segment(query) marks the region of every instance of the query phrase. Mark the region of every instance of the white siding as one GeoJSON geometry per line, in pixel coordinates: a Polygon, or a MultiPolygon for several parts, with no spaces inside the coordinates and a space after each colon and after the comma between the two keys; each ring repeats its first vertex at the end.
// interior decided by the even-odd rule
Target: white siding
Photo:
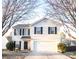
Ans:
{"type": "Polygon", "coordinates": [[[52,52],[55,51],[56,53],[57,49],[57,45],[60,41],[60,37],[59,34],[48,34],[48,27],[57,27],[57,33],[59,33],[60,29],[60,25],[58,25],[50,20],[46,20],[41,22],[37,24],[35,24],[35,25],[31,27],[31,33],[32,43],[31,47],[32,45],[32,50],[35,51],[39,52],[41,51],[45,52],[44,51],[52,52]],[[43,34],[34,34],[34,27],[43,27],[43,34]],[[36,41],[38,43],[33,43],[36,41]],[[46,49],[47,49],[47,50],[46,51],[46,49]]]}
{"type": "MultiPolygon", "coordinates": [[[[50,46],[48,49],[54,49],[53,52],[54,50],[57,50],[57,43],[60,42],[60,37],[59,34],[48,34],[48,27],[57,27],[57,33],[59,33],[60,30],[60,25],[58,25],[57,23],[53,22],[51,20],[44,20],[44,21],[38,23],[30,27],[30,36],[31,36],[31,42],[29,43],[30,44],[29,49],[31,47],[31,50],[34,50],[34,46],[35,46],[34,42],[37,41],[37,45],[40,46],[41,48],[42,49],[43,46],[46,44],[48,44],[48,46],[50,46]],[[43,34],[34,34],[34,27],[43,27],[43,34]],[[38,45],[38,42],[40,42],[40,45],[38,45]],[[44,42],[44,43],[41,43],[41,42],[44,42]],[[44,44],[43,46],[41,45],[44,44]],[[50,44],[49,42],[51,42],[50,44]],[[52,44],[52,46],[50,46],[52,44]],[[51,47],[54,47],[54,48],[51,47]],[[40,41],[42,41],[40,42],[40,41]],[[46,42],[46,43],[45,42],[46,42]],[[42,46],[42,47],[41,47],[42,46]],[[55,49],[54,49],[55,48],[55,49]]],[[[24,45],[23,45],[24,43],[23,43],[23,40],[21,39],[21,36],[18,35],[18,36],[14,36],[14,31],[12,32],[12,39],[13,41],[22,41],[22,44],[21,44],[21,49],[23,49],[24,45]]],[[[47,48],[46,46],[45,48],[47,48]]],[[[39,47],[36,47],[39,48],[39,47]]]]}
{"type": "Polygon", "coordinates": [[[49,40],[54,39],[55,40],[60,38],[59,35],[60,34],[48,34],[48,27],[57,27],[57,33],[59,33],[60,29],[60,25],[58,25],[54,23],[50,20],[46,20],[44,21],[43,21],[31,27],[31,36],[33,39],[37,39],[41,40],[41,39],[45,40],[49,40]],[[34,34],[34,27],[43,27],[43,34],[34,34]]]}

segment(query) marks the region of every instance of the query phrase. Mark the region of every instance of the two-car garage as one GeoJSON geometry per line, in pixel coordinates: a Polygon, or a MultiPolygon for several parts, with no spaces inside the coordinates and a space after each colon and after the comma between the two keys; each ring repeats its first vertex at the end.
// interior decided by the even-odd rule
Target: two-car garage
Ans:
{"type": "Polygon", "coordinates": [[[57,50],[57,43],[59,42],[53,41],[33,41],[33,51],[38,52],[56,52],[57,50]]]}

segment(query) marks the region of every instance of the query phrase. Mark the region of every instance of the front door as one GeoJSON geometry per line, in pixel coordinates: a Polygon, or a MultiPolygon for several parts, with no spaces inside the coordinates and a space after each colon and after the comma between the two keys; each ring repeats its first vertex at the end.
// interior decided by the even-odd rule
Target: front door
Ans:
{"type": "Polygon", "coordinates": [[[24,49],[28,49],[28,42],[26,40],[24,43],[24,49]]]}

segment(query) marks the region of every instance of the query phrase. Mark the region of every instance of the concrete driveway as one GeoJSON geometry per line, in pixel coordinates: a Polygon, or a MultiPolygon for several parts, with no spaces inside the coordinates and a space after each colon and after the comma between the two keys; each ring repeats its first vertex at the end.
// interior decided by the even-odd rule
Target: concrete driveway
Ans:
{"type": "Polygon", "coordinates": [[[49,53],[45,53],[47,52],[43,53],[38,52],[40,53],[34,52],[32,53],[30,53],[27,57],[26,55],[24,59],[72,59],[70,58],[69,57],[57,52],[49,53]]]}
{"type": "Polygon", "coordinates": [[[72,59],[70,58],[69,57],[57,52],[49,53],[43,52],[45,53],[36,52],[32,52],[27,54],[26,52],[25,54],[21,56],[20,54],[20,56],[16,55],[18,56],[11,55],[7,56],[3,56],[3,58],[1,59],[72,59]]]}

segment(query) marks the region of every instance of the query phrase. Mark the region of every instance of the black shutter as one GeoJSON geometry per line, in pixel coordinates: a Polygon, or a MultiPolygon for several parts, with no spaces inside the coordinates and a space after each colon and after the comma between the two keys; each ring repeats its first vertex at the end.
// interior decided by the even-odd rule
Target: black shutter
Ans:
{"type": "Polygon", "coordinates": [[[16,35],[16,29],[14,29],[14,35],[16,35]]]}
{"type": "Polygon", "coordinates": [[[48,34],[50,34],[50,27],[48,27],[48,34]]]}
{"type": "Polygon", "coordinates": [[[16,41],[14,41],[14,48],[14,50],[16,46],[15,45],[16,45],[16,41]]]}
{"type": "Polygon", "coordinates": [[[23,30],[23,36],[24,34],[24,28],[23,30]]]}
{"type": "Polygon", "coordinates": [[[34,27],[34,34],[36,34],[36,27],[34,27]]]}
{"type": "Polygon", "coordinates": [[[30,29],[28,29],[28,35],[30,35],[30,29]]]}
{"type": "Polygon", "coordinates": [[[19,41],[19,49],[21,49],[21,41],[19,41]]]}
{"type": "Polygon", "coordinates": [[[55,27],[55,34],[57,34],[57,27],[55,27]]]}
{"type": "Polygon", "coordinates": [[[21,34],[21,28],[20,30],[20,36],[21,34]]]}
{"type": "Polygon", "coordinates": [[[41,27],[41,34],[43,34],[43,27],[41,27]]]}

